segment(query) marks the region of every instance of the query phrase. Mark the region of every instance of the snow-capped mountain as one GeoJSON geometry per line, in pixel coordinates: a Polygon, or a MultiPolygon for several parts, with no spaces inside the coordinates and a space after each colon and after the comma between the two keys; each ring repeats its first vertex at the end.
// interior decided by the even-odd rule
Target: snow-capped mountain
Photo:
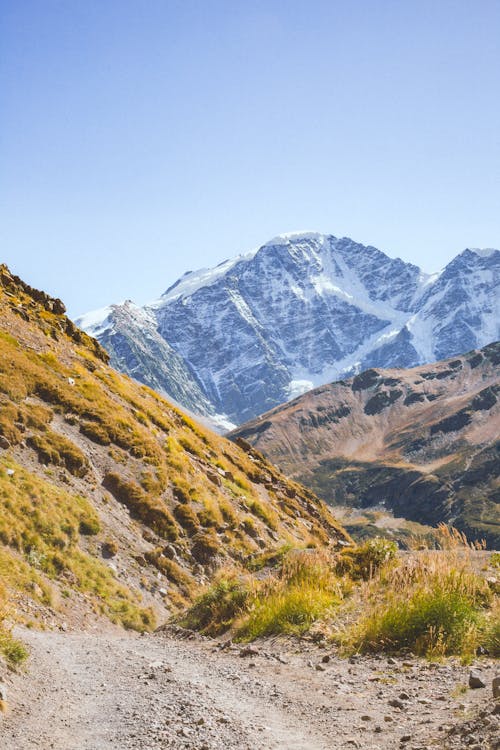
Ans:
{"type": "Polygon", "coordinates": [[[220,415],[237,425],[311,388],[371,367],[407,367],[444,358],[500,339],[499,250],[466,250],[452,260],[440,274],[428,275],[416,266],[349,239],[314,233],[293,233],[279,236],[254,251],[222,263],[216,268],[187,273],[154,302],[141,309],[128,302],[86,315],[75,321],[105,346],[115,367],[167,394],[195,413],[206,416],[220,415]]]}

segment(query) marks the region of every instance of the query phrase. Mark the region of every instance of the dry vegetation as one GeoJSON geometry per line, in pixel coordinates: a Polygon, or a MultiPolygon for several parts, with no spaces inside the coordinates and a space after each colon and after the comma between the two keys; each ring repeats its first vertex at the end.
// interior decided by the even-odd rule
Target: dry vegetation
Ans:
{"type": "MultiPolygon", "coordinates": [[[[0,581],[0,657],[3,657],[7,663],[11,666],[17,665],[25,660],[27,656],[27,652],[24,646],[16,639],[12,636],[10,628],[7,622],[9,614],[9,607],[6,589],[0,581]]],[[[2,708],[2,702],[0,699],[0,711],[2,708]]]]}
{"type": "Polygon", "coordinates": [[[62,303],[26,286],[3,266],[0,270],[0,456],[0,577],[11,595],[22,594],[49,606],[53,591],[82,591],[95,610],[126,626],[141,629],[153,627],[154,615],[145,603],[157,602],[159,611],[187,606],[200,584],[228,565],[243,574],[249,561],[287,546],[310,545],[319,548],[347,537],[325,506],[310,492],[286,479],[247,444],[239,447],[197,425],[153,391],[108,368],[106,354],[95,341],[81,332],[64,316],[62,303]],[[137,571],[120,584],[110,558],[119,559],[122,569],[137,571]]]}
{"type": "MultiPolygon", "coordinates": [[[[344,652],[409,651],[435,659],[454,653],[468,661],[480,646],[493,656],[500,656],[500,613],[497,583],[476,570],[475,551],[460,533],[443,525],[439,528],[440,549],[398,554],[394,544],[383,539],[373,539],[357,547],[334,553],[323,550],[284,550],[282,554],[264,561],[266,575],[258,580],[254,577],[241,577],[229,571],[203,592],[181,620],[183,626],[200,630],[208,635],[217,635],[230,629],[237,640],[252,640],[260,636],[282,633],[304,634],[314,624],[328,638],[338,643],[344,652]]],[[[488,565],[497,565],[494,555],[488,565]]]]}
{"type": "Polygon", "coordinates": [[[56,579],[71,587],[90,595],[96,609],[106,615],[113,621],[133,629],[144,630],[154,626],[154,613],[149,609],[140,607],[139,598],[116,581],[111,570],[102,562],[83,550],[79,542],[82,535],[96,535],[100,529],[97,514],[88,501],[81,497],[72,495],[32,474],[13,462],[0,460],[0,540],[4,546],[5,564],[0,567],[3,581],[11,591],[19,590],[22,583],[15,560],[19,560],[40,575],[27,583],[36,583],[47,603],[54,602],[50,586],[40,587],[40,580],[50,581],[56,579]]]}

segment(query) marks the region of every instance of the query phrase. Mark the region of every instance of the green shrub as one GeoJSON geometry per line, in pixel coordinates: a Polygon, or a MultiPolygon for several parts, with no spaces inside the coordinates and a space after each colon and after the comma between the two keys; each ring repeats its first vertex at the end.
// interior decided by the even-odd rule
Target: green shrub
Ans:
{"type": "Polygon", "coordinates": [[[226,632],[236,618],[246,611],[251,599],[251,589],[249,583],[243,579],[233,576],[222,576],[197,598],[192,606],[185,614],[180,621],[181,626],[199,631],[210,636],[216,636],[226,632]]]}
{"type": "Polygon", "coordinates": [[[242,640],[253,640],[258,637],[283,633],[294,634],[298,635],[308,630],[315,621],[328,615],[339,602],[338,598],[335,594],[313,588],[303,588],[297,585],[279,588],[259,597],[253,610],[237,632],[238,638],[242,640]]]}
{"type": "Polygon", "coordinates": [[[251,610],[237,630],[237,637],[243,640],[252,640],[258,637],[282,633],[300,634],[308,630],[315,621],[329,617],[342,600],[344,593],[343,585],[334,573],[330,558],[326,553],[315,550],[291,550],[283,559],[282,569],[278,578],[271,578],[258,590],[251,610]]]}
{"type": "Polygon", "coordinates": [[[346,642],[349,650],[372,651],[410,649],[416,653],[433,657],[456,653],[468,658],[478,645],[479,630],[492,596],[485,581],[474,572],[467,557],[458,555],[453,551],[442,550],[438,552],[420,553],[391,567],[382,569],[380,575],[368,584],[363,597],[363,607],[360,617],[347,634],[346,642]]]}
{"type": "Polygon", "coordinates": [[[336,565],[336,570],[339,575],[348,575],[355,580],[367,580],[372,577],[384,564],[396,557],[398,548],[395,542],[383,538],[377,537],[369,540],[354,548],[345,550],[339,555],[336,565]]]}

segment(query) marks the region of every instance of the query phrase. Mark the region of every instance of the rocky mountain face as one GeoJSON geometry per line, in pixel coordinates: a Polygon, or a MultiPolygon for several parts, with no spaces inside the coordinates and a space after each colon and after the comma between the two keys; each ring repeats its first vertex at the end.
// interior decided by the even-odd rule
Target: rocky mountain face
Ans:
{"type": "Polygon", "coordinates": [[[250,442],[295,479],[299,479],[330,503],[368,508],[379,507],[386,508],[405,518],[433,525],[445,521],[466,532],[470,539],[485,539],[492,548],[500,547],[500,345],[495,343],[478,350],[433,364],[405,370],[372,368],[352,378],[315,389],[237,429],[231,436],[250,442]]]}
{"type": "MultiPolygon", "coordinates": [[[[0,627],[7,598],[14,602],[20,618],[42,620],[48,625],[80,618],[80,625],[99,612],[128,627],[140,629],[152,627],[155,619],[184,605],[221,567],[243,570],[253,556],[287,545],[334,545],[347,537],[324,504],[309,491],[284,477],[251,447],[245,450],[201,427],[150,389],[111,369],[106,351],[66,317],[63,303],[33,289],[0,265],[0,571],[0,627]]],[[[170,377],[174,380],[183,367],[173,353],[170,377]]],[[[149,343],[168,348],[156,340],[154,330],[149,343]]]]}
{"type": "Polygon", "coordinates": [[[205,416],[219,415],[220,423],[241,423],[314,387],[371,367],[409,367],[455,355],[464,350],[480,347],[500,338],[499,250],[464,250],[440,274],[426,275],[415,265],[391,258],[375,248],[329,235],[303,233],[279,236],[252,252],[221,264],[213,269],[187,273],[155,302],[140,309],[128,302],[83,316],[76,322],[105,346],[115,367],[177,400],[183,406],[205,416]]]}

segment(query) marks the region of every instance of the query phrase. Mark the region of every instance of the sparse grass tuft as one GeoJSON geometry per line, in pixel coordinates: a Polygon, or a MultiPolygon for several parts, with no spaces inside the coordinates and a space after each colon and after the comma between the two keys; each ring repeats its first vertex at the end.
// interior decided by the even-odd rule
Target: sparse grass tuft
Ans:
{"type": "Polygon", "coordinates": [[[8,614],[7,595],[5,587],[0,583],[0,653],[4,658],[9,666],[16,666],[23,662],[28,657],[28,652],[22,643],[14,638],[9,630],[5,625],[5,620],[8,614]]]}

